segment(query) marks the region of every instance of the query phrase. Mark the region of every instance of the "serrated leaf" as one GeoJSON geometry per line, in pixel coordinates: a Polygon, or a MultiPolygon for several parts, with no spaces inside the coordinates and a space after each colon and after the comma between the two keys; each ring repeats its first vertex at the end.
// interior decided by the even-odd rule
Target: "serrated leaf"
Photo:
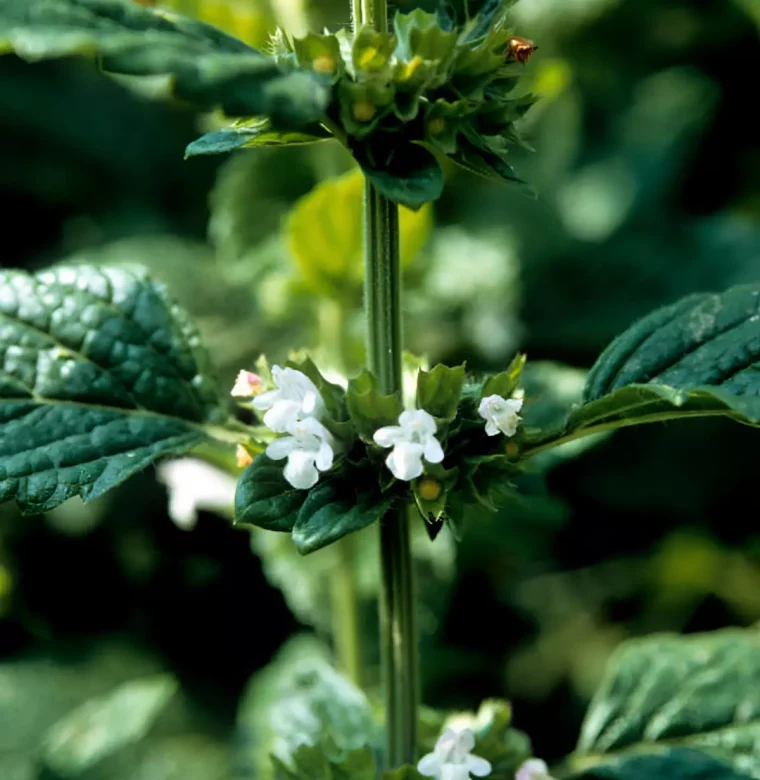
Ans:
{"type": "Polygon", "coordinates": [[[364,144],[353,145],[352,151],[363,172],[379,193],[396,203],[414,210],[418,210],[427,203],[437,200],[442,194],[444,182],[441,168],[434,156],[420,145],[398,139],[393,136],[383,138],[383,134],[379,133],[364,144]]]}
{"type": "Polygon", "coordinates": [[[481,394],[481,398],[493,395],[498,395],[504,398],[510,398],[518,387],[520,383],[521,378],[526,362],[526,356],[523,354],[517,354],[506,370],[488,378],[484,384],[481,394]]]}
{"type": "Polygon", "coordinates": [[[24,513],[46,511],[77,495],[91,501],[165,454],[183,454],[211,434],[227,435],[218,425],[226,418],[208,357],[187,314],[173,303],[163,287],[137,268],[95,268],[87,266],[60,267],[33,275],[18,271],[4,271],[0,279],[0,501],[15,498],[24,513]]]}
{"type": "Polygon", "coordinates": [[[563,431],[537,438],[540,449],[588,434],[638,424],[663,420],[710,416],[725,416],[749,425],[760,425],[760,291],[756,284],[729,289],[726,293],[695,295],[659,310],[644,318],[612,342],[589,373],[582,407],[574,411],[563,431]]]}
{"type": "Polygon", "coordinates": [[[392,499],[379,493],[369,478],[362,479],[352,472],[350,480],[341,476],[327,477],[310,490],[306,499],[298,514],[298,518],[292,532],[293,540],[299,551],[304,555],[331,544],[346,535],[360,530],[380,520],[390,507],[392,499]]]}
{"type": "Polygon", "coordinates": [[[284,462],[270,460],[265,454],[261,454],[245,469],[238,482],[235,497],[235,524],[247,524],[273,531],[288,532],[292,531],[298,517],[298,513],[306,499],[307,492],[292,487],[283,476],[284,462]]]}
{"type": "Polygon", "coordinates": [[[87,702],[73,711],[50,729],[42,744],[42,757],[45,764],[59,775],[70,777],[81,773],[116,751],[143,738],[176,691],[178,683],[167,674],[124,683],[109,695],[87,702]]]}
{"type": "Polygon", "coordinates": [[[209,25],[121,0],[0,0],[0,50],[13,51],[21,57],[31,61],[75,55],[97,57],[100,65],[106,72],[138,76],[171,75],[174,94],[202,109],[220,108],[229,116],[267,115],[280,127],[298,127],[321,118],[330,94],[321,79],[310,73],[282,70],[273,59],[209,25]]]}
{"type": "Polygon", "coordinates": [[[729,765],[698,751],[685,749],[675,749],[664,751],[659,755],[630,756],[577,773],[566,776],[568,780],[748,780],[750,775],[738,773],[729,765]]]}
{"type": "Polygon", "coordinates": [[[291,146],[312,144],[333,137],[320,124],[305,125],[300,131],[284,131],[276,130],[268,119],[259,119],[254,121],[207,133],[189,144],[185,151],[185,157],[224,154],[237,150],[247,148],[291,146]]]}
{"type": "MultiPolygon", "coordinates": [[[[354,301],[361,290],[364,272],[363,259],[363,201],[364,179],[359,171],[354,170],[344,176],[321,183],[295,205],[288,218],[286,228],[290,250],[307,284],[313,291],[342,300],[354,301]]],[[[415,212],[405,209],[399,211],[399,220],[402,266],[407,267],[420,252],[432,229],[432,211],[428,208],[415,212]]]]}
{"type": "Polygon", "coordinates": [[[417,385],[417,407],[426,411],[436,418],[450,422],[455,418],[465,380],[465,364],[451,368],[439,363],[429,371],[419,370],[417,385]]]}
{"type": "Polygon", "coordinates": [[[256,777],[268,778],[271,774],[269,755],[273,755],[281,770],[275,777],[301,776],[296,770],[294,756],[304,746],[315,748],[325,757],[338,780],[343,778],[336,770],[345,762],[347,768],[354,764],[363,767],[367,747],[375,749],[381,735],[374,721],[370,705],[364,693],[336,671],[328,662],[329,652],[311,636],[297,636],[288,641],[271,664],[253,678],[243,698],[238,718],[239,742],[243,744],[255,738],[254,768],[256,777]]]}
{"type": "Polygon", "coordinates": [[[378,380],[374,375],[367,371],[363,371],[360,375],[349,381],[346,397],[346,401],[349,414],[360,437],[367,441],[372,441],[373,434],[380,427],[397,424],[399,415],[404,410],[399,393],[387,395],[380,392],[378,380]]]}
{"type": "Polygon", "coordinates": [[[610,661],[603,681],[589,708],[576,751],[571,758],[570,766],[586,769],[615,760],[619,757],[657,751],[668,747],[695,748],[732,765],[736,771],[754,778],[760,778],[756,757],[760,748],[760,690],[756,684],[760,674],[760,635],[757,631],[728,629],[712,633],[691,636],[659,635],[624,643],[610,661]]]}

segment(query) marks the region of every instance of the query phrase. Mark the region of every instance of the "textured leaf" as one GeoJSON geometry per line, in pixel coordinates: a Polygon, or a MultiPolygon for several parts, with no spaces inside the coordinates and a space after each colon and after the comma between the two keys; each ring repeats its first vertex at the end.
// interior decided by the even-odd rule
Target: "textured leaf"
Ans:
{"type": "Polygon", "coordinates": [[[733,288],[722,294],[703,294],[691,296],[648,315],[612,342],[589,373],[584,396],[585,404],[571,414],[563,431],[541,438],[529,445],[543,447],[552,442],[561,442],[589,433],[660,420],[708,416],[727,416],[746,424],[760,424],[760,290],[756,284],[733,288]]]}
{"type": "Polygon", "coordinates": [[[361,486],[362,480],[358,479],[353,474],[351,483],[340,477],[326,478],[312,489],[300,510],[292,533],[294,542],[302,554],[307,554],[330,544],[348,534],[362,529],[381,519],[390,506],[391,500],[361,486]]]}
{"type": "Polygon", "coordinates": [[[443,173],[435,157],[421,146],[404,141],[391,136],[390,140],[378,138],[374,138],[365,145],[357,145],[352,151],[363,172],[380,194],[399,204],[414,210],[420,209],[426,203],[437,200],[442,194],[444,182],[443,173]]]}
{"type": "Polygon", "coordinates": [[[228,116],[267,115],[281,127],[297,127],[320,118],[328,102],[328,89],[316,75],[298,71],[284,72],[273,59],[211,26],[122,0],[0,0],[0,51],[12,51],[30,61],[74,55],[95,56],[104,70],[112,73],[140,76],[170,75],[176,95],[202,109],[222,108],[228,116]]]}
{"type": "Polygon", "coordinates": [[[186,147],[185,158],[207,155],[225,154],[239,149],[248,148],[306,145],[333,137],[318,124],[307,125],[300,131],[277,131],[268,119],[259,119],[254,122],[236,125],[228,128],[207,133],[186,147]]]}
{"type": "Polygon", "coordinates": [[[48,511],[76,494],[88,501],[111,489],[162,455],[183,453],[202,441],[225,417],[208,359],[186,314],[168,298],[163,286],[149,279],[141,269],[76,267],[61,267],[35,275],[7,270],[0,277],[0,500],[16,498],[23,512],[48,511]]]}
{"type": "Polygon", "coordinates": [[[380,392],[377,378],[368,371],[364,371],[359,375],[349,381],[346,397],[347,407],[352,420],[360,436],[371,442],[373,434],[380,427],[397,424],[398,418],[403,410],[402,402],[399,394],[386,395],[380,392]]]}
{"type": "Polygon", "coordinates": [[[417,383],[417,407],[426,411],[435,417],[443,420],[450,421],[454,419],[461,398],[465,377],[465,364],[451,368],[439,363],[428,372],[423,370],[419,371],[417,383]]]}
{"type": "MultiPolygon", "coordinates": [[[[363,276],[363,231],[362,226],[364,178],[357,169],[345,175],[321,183],[295,205],[288,219],[286,229],[290,250],[306,282],[315,292],[353,301],[361,287],[363,276]]],[[[418,254],[430,234],[432,226],[432,212],[427,208],[416,212],[405,209],[400,210],[399,218],[402,266],[408,266],[418,254]]]]}
{"type": "MultiPolygon", "coordinates": [[[[606,763],[619,756],[646,753],[670,747],[695,748],[731,764],[737,772],[760,779],[757,757],[760,748],[760,632],[749,630],[725,630],[714,633],[688,636],[660,635],[624,643],[610,662],[604,681],[592,702],[584,723],[577,750],[570,763],[583,769],[606,763]]],[[[598,777],[627,778],[626,774],[602,775],[598,777]]]]}
{"type": "Polygon", "coordinates": [[[568,776],[568,780],[747,780],[751,775],[737,773],[730,765],[713,758],[699,751],[684,749],[666,750],[659,755],[628,756],[597,767],[568,776]]]}
{"type": "Polygon", "coordinates": [[[175,693],[177,686],[176,681],[171,676],[161,675],[125,683],[107,696],[87,702],[59,721],[48,733],[43,743],[42,754],[45,764],[59,775],[68,776],[77,775],[123,747],[140,740],[146,735],[158,716],[175,693]]]}
{"type": "Polygon", "coordinates": [[[256,457],[252,464],[248,466],[238,481],[235,498],[235,523],[249,524],[273,531],[291,532],[295,523],[300,509],[307,497],[306,491],[295,489],[286,481],[283,475],[284,462],[271,460],[263,454],[256,457]]]}
{"type": "Polygon", "coordinates": [[[254,739],[254,749],[248,759],[255,777],[309,777],[301,773],[295,773],[295,757],[305,746],[316,750],[300,753],[301,764],[315,757],[325,759],[335,780],[343,780],[340,767],[359,769],[359,778],[366,769],[366,747],[375,748],[380,735],[368,701],[362,692],[332,668],[327,659],[329,653],[310,636],[296,636],[287,643],[269,666],[253,678],[242,700],[238,720],[240,743],[254,739]],[[270,770],[270,754],[281,767],[279,774],[270,770]]]}

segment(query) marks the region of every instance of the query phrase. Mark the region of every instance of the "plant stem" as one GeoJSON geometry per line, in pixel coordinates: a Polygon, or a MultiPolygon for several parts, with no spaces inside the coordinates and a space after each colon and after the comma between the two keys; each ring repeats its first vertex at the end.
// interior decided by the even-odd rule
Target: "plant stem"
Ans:
{"type": "Polygon", "coordinates": [[[358,688],[362,686],[362,655],[358,603],[356,588],[354,538],[350,535],[341,539],[336,545],[337,561],[332,576],[332,605],[333,639],[339,668],[345,673],[358,688]]]}
{"type": "MultiPolygon", "coordinates": [[[[380,622],[384,683],[387,750],[387,765],[392,767],[415,762],[418,688],[416,628],[413,566],[410,547],[409,527],[405,507],[389,511],[380,524],[381,581],[380,622]]],[[[365,187],[365,304],[369,369],[378,377],[381,391],[385,393],[401,392],[402,379],[402,352],[398,207],[379,194],[368,181],[365,187]]]]}

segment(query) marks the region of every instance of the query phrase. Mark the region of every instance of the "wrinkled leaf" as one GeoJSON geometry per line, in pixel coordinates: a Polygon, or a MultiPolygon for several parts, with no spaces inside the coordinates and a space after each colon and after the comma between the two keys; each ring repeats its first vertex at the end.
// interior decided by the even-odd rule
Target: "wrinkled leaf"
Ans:
{"type": "Polygon", "coordinates": [[[239,524],[247,524],[273,531],[291,532],[296,522],[298,513],[306,498],[307,492],[292,487],[283,476],[284,461],[274,461],[261,453],[245,470],[238,481],[235,498],[235,521],[239,524]]]}
{"type": "Polygon", "coordinates": [[[378,380],[369,371],[364,371],[359,375],[349,381],[346,397],[347,407],[351,418],[360,436],[368,441],[372,441],[373,434],[380,427],[397,424],[399,416],[404,409],[399,394],[384,395],[380,392],[378,380]]]}
{"type": "Polygon", "coordinates": [[[310,144],[331,138],[330,134],[319,124],[306,125],[299,131],[285,131],[275,130],[268,119],[260,119],[253,122],[235,125],[231,127],[207,133],[187,146],[185,153],[186,158],[197,156],[223,154],[245,148],[272,147],[300,145],[310,144]]]}
{"type": "Polygon", "coordinates": [[[351,481],[337,477],[327,477],[310,490],[308,496],[300,510],[292,534],[295,545],[302,554],[307,554],[326,546],[349,534],[360,530],[381,519],[391,505],[391,499],[383,496],[371,489],[372,483],[366,486],[352,474],[351,481]]]}
{"type": "Polygon", "coordinates": [[[417,407],[426,411],[439,420],[452,421],[456,415],[465,380],[465,364],[451,368],[439,363],[429,371],[419,370],[417,385],[417,407]]]}
{"type": "Polygon", "coordinates": [[[176,692],[177,684],[172,676],[161,675],[124,683],[107,696],[87,702],[76,709],[51,728],[43,742],[42,755],[45,764],[59,774],[67,777],[77,775],[118,750],[145,737],[158,716],[176,692]]]}
{"type": "MultiPolygon", "coordinates": [[[[295,205],[287,221],[286,231],[291,253],[309,287],[316,292],[341,299],[354,299],[361,288],[364,270],[363,261],[363,201],[364,179],[359,171],[354,170],[344,176],[321,183],[295,205]]],[[[418,254],[430,234],[432,226],[432,212],[427,208],[415,212],[405,209],[399,211],[399,220],[402,266],[408,266],[418,254]]]]}
{"type": "Polygon", "coordinates": [[[743,774],[736,771],[729,765],[698,751],[678,748],[665,751],[661,754],[640,756],[633,755],[577,773],[568,776],[568,780],[747,780],[751,775],[743,774]]]}
{"type": "Polygon", "coordinates": [[[329,665],[327,650],[309,636],[297,636],[288,641],[271,664],[253,678],[242,700],[238,718],[239,744],[253,744],[255,750],[245,759],[257,778],[305,776],[296,772],[296,757],[300,750],[301,765],[321,758],[323,768],[326,761],[336,780],[343,780],[338,769],[354,766],[365,772],[368,747],[375,748],[381,735],[374,721],[370,705],[364,694],[329,665]],[[283,767],[279,772],[273,771],[270,755],[283,767]],[[304,747],[317,749],[303,751],[304,747]]]}
{"type": "Polygon", "coordinates": [[[711,416],[727,416],[746,424],[757,425],[760,421],[760,292],[756,284],[733,288],[722,294],[705,294],[690,296],[675,304],[656,311],[640,321],[612,342],[589,373],[582,406],[571,414],[564,430],[538,439],[538,446],[565,441],[583,435],[625,426],[670,419],[711,416]]]}
{"type": "Polygon", "coordinates": [[[437,200],[442,194],[444,182],[443,173],[435,157],[420,145],[399,140],[392,136],[388,139],[383,139],[380,133],[377,137],[372,139],[365,144],[356,145],[352,151],[363,172],[379,193],[394,202],[414,210],[420,209],[426,203],[437,200]]]}
{"type": "Polygon", "coordinates": [[[173,303],[162,287],[138,268],[60,267],[34,275],[10,270],[0,274],[0,500],[16,499],[24,513],[46,511],[77,495],[91,501],[163,455],[184,453],[211,434],[227,435],[213,427],[225,418],[209,359],[186,313],[173,303]]]}
{"type": "Polygon", "coordinates": [[[297,127],[319,119],[327,104],[329,94],[325,85],[313,74],[297,71],[285,72],[269,57],[209,25],[121,0],[0,0],[0,50],[11,51],[30,61],[74,55],[94,56],[106,72],[137,76],[171,75],[174,94],[202,109],[221,108],[229,116],[266,115],[280,127],[297,127]]]}
{"type": "MultiPolygon", "coordinates": [[[[624,643],[610,661],[603,683],[591,703],[571,765],[584,769],[607,763],[621,756],[653,752],[665,747],[698,748],[733,766],[736,771],[754,778],[760,777],[756,757],[760,751],[760,690],[756,682],[760,677],[760,635],[757,631],[728,629],[712,633],[691,636],[659,635],[624,643]]],[[[611,774],[612,778],[628,778],[627,774],[611,774]]]]}

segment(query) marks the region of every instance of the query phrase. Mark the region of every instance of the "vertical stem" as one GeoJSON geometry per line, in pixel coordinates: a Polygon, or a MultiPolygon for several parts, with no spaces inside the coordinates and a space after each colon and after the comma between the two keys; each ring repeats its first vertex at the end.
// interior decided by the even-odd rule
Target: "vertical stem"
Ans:
{"type": "MultiPolygon", "coordinates": [[[[409,530],[405,508],[389,511],[380,524],[381,581],[380,622],[385,700],[387,763],[389,767],[415,762],[416,755],[418,680],[414,582],[409,530]]],[[[379,194],[368,181],[365,187],[365,307],[367,321],[368,362],[371,371],[377,376],[382,393],[401,392],[402,372],[402,354],[398,206],[379,194]]]]}
{"type": "MultiPolygon", "coordinates": [[[[332,616],[332,637],[338,666],[359,688],[362,684],[362,645],[359,621],[359,607],[356,583],[355,554],[354,538],[349,535],[338,541],[335,546],[337,559],[331,572],[332,616]]],[[[345,372],[349,360],[347,345],[347,312],[343,303],[325,297],[320,303],[318,314],[319,344],[329,349],[339,371],[345,372]]]]}
{"type": "Polygon", "coordinates": [[[358,603],[356,588],[354,539],[350,534],[337,543],[337,559],[331,582],[332,594],[333,638],[338,665],[342,672],[358,687],[362,687],[362,658],[358,603]]]}

